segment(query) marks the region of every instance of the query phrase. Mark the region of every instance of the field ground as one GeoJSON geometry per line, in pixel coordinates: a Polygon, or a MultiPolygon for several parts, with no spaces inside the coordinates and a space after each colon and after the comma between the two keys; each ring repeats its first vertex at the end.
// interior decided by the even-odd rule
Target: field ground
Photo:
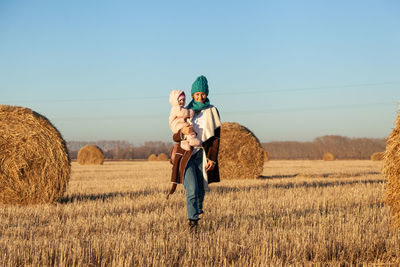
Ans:
{"type": "Polygon", "coordinates": [[[34,266],[142,266],[257,266],[280,265],[341,265],[358,264],[373,265],[398,264],[400,256],[400,243],[398,231],[391,229],[388,209],[382,202],[385,183],[380,173],[382,162],[358,161],[266,161],[261,178],[256,180],[225,180],[218,184],[212,184],[206,196],[204,216],[200,222],[199,234],[189,234],[187,227],[185,196],[181,185],[168,202],[165,197],[169,188],[170,164],[166,162],[107,162],[102,166],[81,166],[74,162],[71,167],[73,171],[67,193],[60,203],[53,205],[40,205],[24,207],[8,206],[0,207],[0,261],[3,266],[29,265],[34,266]]]}

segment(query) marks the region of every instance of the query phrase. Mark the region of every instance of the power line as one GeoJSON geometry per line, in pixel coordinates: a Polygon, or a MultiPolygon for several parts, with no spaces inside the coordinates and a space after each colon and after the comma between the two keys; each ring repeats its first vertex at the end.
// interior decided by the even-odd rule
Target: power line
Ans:
{"type": "Polygon", "coordinates": [[[354,109],[365,108],[381,106],[397,105],[397,102],[378,102],[376,103],[367,103],[353,104],[331,105],[326,106],[306,107],[298,107],[281,109],[281,108],[274,109],[254,110],[250,111],[250,110],[238,112],[223,112],[226,113],[263,113],[263,114],[270,113],[288,112],[301,111],[308,111],[325,110],[346,109],[354,109]]]}
{"type": "MultiPolygon", "coordinates": [[[[237,95],[244,94],[259,94],[288,92],[305,91],[323,90],[336,89],[352,88],[365,87],[375,86],[382,85],[387,85],[400,84],[400,81],[392,81],[392,82],[370,83],[351,84],[334,86],[330,86],[308,87],[297,88],[279,89],[275,90],[259,91],[249,91],[233,93],[233,94],[237,95]]],[[[215,94],[218,95],[220,94],[215,94]]]]}
{"type": "MultiPolygon", "coordinates": [[[[226,114],[268,114],[284,112],[310,111],[323,110],[348,109],[356,109],[374,107],[382,106],[397,105],[397,102],[386,102],[364,103],[349,104],[335,105],[326,106],[304,107],[287,108],[267,109],[259,110],[231,111],[221,112],[220,110],[221,115],[226,114]]],[[[132,115],[116,116],[94,117],[70,117],[52,118],[53,120],[62,121],[96,121],[119,120],[127,120],[141,118],[166,118],[167,115],[163,114],[155,114],[153,115],[132,115]]]]}
{"type": "MultiPolygon", "coordinates": [[[[391,85],[400,84],[400,81],[392,81],[390,82],[368,83],[350,84],[346,84],[334,86],[303,87],[297,88],[276,89],[259,91],[260,90],[253,91],[247,90],[240,92],[218,93],[212,94],[212,96],[227,96],[249,94],[263,94],[280,93],[284,93],[306,91],[319,91],[333,89],[355,88],[364,87],[391,85]]],[[[118,97],[96,98],[90,98],[50,99],[33,100],[5,101],[1,101],[4,103],[56,103],[68,103],[73,102],[77,103],[100,102],[126,101],[141,100],[168,99],[168,94],[161,96],[148,96],[126,97],[118,97]]]]}

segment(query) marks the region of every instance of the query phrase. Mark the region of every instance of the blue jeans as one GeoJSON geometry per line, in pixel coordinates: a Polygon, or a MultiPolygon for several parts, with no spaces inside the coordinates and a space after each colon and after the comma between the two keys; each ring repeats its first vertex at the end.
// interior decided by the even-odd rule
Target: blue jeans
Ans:
{"type": "Polygon", "coordinates": [[[201,150],[196,153],[192,155],[187,164],[186,169],[184,176],[183,184],[186,191],[187,205],[187,214],[189,220],[197,220],[199,219],[198,215],[202,212],[204,196],[205,196],[203,172],[202,173],[203,157],[203,150],[201,150]]]}

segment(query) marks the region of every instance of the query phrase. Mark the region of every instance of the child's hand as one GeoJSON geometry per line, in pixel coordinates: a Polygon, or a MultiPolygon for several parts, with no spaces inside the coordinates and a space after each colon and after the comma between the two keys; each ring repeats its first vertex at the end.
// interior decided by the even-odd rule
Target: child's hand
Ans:
{"type": "Polygon", "coordinates": [[[190,134],[195,131],[193,131],[193,126],[186,126],[184,127],[183,127],[181,131],[183,133],[181,134],[188,135],[190,134]]]}

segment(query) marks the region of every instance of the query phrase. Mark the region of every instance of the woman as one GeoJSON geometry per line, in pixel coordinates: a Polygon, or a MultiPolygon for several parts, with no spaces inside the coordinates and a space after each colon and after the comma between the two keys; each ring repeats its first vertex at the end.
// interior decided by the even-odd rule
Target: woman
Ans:
{"type": "Polygon", "coordinates": [[[183,128],[173,135],[173,141],[178,142],[183,140],[185,135],[196,133],[202,144],[197,147],[193,147],[190,151],[186,151],[178,147],[176,153],[176,157],[180,157],[179,164],[175,164],[171,181],[174,183],[183,183],[186,192],[187,204],[187,213],[189,221],[189,226],[191,230],[195,229],[198,225],[199,215],[203,213],[203,202],[205,194],[205,187],[207,187],[207,183],[220,182],[218,162],[218,158],[220,131],[221,124],[218,111],[215,107],[211,105],[208,96],[209,91],[207,77],[201,76],[196,79],[192,85],[191,94],[193,99],[187,107],[195,111],[192,121],[192,125],[183,128]]]}

